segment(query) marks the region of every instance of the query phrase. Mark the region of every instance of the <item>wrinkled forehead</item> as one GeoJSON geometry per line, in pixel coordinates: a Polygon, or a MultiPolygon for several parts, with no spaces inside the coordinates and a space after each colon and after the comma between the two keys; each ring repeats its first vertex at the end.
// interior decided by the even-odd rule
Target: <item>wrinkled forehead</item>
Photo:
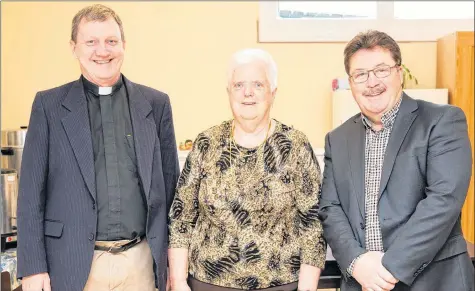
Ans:
{"type": "Polygon", "coordinates": [[[103,21],[95,20],[87,20],[84,16],[78,26],[78,31],[77,35],[78,39],[95,38],[116,38],[121,39],[121,33],[120,28],[116,21],[111,17],[110,17],[103,21]]]}
{"type": "Polygon", "coordinates": [[[350,68],[350,74],[355,71],[362,70],[370,70],[382,65],[387,65],[392,66],[396,64],[389,50],[378,47],[371,49],[361,49],[356,52],[350,59],[350,65],[349,70],[350,68]]]}

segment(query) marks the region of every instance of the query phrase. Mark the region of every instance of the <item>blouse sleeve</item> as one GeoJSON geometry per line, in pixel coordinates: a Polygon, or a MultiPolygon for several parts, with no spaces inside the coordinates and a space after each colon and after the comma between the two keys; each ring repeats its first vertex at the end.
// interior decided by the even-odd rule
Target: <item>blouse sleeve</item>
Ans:
{"type": "Polygon", "coordinates": [[[193,144],[193,148],[188,155],[182,171],[179,178],[175,192],[175,196],[169,214],[169,248],[188,248],[191,241],[191,235],[196,224],[199,214],[199,207],[198,196],[201,180],[200,176],[201,168],[201,162],[203,155],[209,147],[209,139],[200,133],[193,144]]]}
{"type": "Polygon", "coordinates": [[[326,243],[323,236],[323,229],[318,216],[319,199],[320,195],[322,174],[319,165],[312,148],[306,138],[298,151],[295,176],[296,188],[296,195],[295,199],[297,209],[296,214],[296,221],[298,221],[300,246],[301,250],[301,263],[311,265],[323,269],[325,264],[326,254],[326,243]]]}

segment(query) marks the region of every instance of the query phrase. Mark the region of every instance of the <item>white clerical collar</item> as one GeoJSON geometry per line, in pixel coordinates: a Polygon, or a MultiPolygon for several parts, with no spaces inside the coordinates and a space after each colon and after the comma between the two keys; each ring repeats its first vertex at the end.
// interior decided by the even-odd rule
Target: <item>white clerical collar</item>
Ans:
{"type": "Polygon", "coordinates": [[[102,96],[106,96],[114,94],[114,92],[118,91],[122,85],[122,75],[118,80],[113,86],[107,86],[101,87],[96,84],[93,83],[88,80],[83,76],[81,76],[83,83],[85,89],[90,92],[97,97],[102,96]]]}
{"type": "Polygon", "coordinates": [[[98,94],[101,95],[110,95],[112,92],[113,87],[98,87],[98,94]]]}

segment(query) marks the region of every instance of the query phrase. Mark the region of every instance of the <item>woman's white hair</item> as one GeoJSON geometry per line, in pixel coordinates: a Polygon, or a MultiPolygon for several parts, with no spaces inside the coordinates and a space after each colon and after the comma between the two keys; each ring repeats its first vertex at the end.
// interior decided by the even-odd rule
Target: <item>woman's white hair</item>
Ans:
{"type": "Polygon", "coordinates": [[[277,88],[277,66],[271,55],[266,51],[261,49],[253,48],[249,48],[238,51],[232,55],[228,71],[228,87],[233,77],[233,74],[238,66],[258,61],[262,61],[266,66],[266,70],[267,76],[272,92],[277,88]]]}

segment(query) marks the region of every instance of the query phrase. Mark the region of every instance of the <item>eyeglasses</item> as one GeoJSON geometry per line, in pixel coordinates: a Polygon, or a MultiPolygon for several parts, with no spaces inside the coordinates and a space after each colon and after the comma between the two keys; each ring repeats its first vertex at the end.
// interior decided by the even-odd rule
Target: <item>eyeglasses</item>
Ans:
{"type": "Polygon", "coordinates": [[[380,79],[389,76],[391,73],[392,69],[399,66],[398,64],[394,65],[395,66],[383,65],[379,66],[371,70],[363,71],[358,71],[349,77],[354,80],[353,81],[353,82],[358,84],[359,83],[363,83],[367,81],[369,77],[369,72],[373,72],[376,77],[380,79]]]}

